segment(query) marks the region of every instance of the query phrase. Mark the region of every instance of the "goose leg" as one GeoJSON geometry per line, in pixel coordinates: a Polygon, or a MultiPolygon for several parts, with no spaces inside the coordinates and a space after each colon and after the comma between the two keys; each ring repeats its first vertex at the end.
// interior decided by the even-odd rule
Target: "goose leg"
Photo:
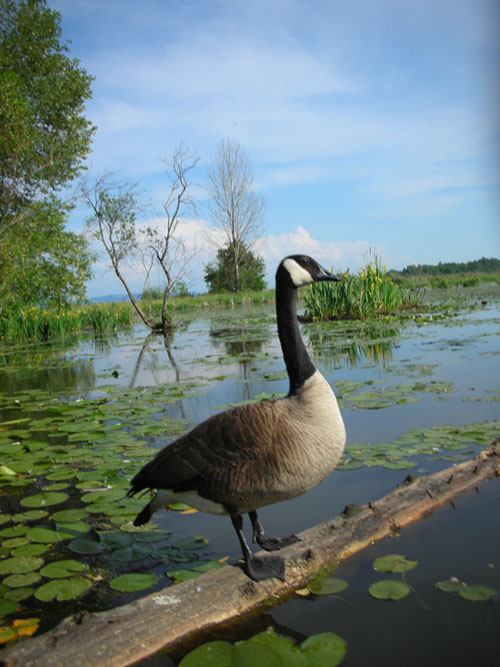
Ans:
{"type": "Polygon", "coordinates": [[[284,559],[280,556],[272,556],[258,557],[252,553],[247,543],[242,530],[243,522],[242,515],[231,515],[231,520],[236,531],[242,550],[245,563],[244,571],[252,580],[259,581],[275,577],[285,582],[285,566],[284,559]]]}
{"type": "Polygon", "coordinates": [[[253,528],[253,542],[258,544],[264,549],[268,551],[280,550],[281,548],[300,541],[300,538],[293,534],[287,537],[279,538],[269,537],[265,536],[263,527],[257,515],[256,511],[250,511],[249,515],[253,528]]]}

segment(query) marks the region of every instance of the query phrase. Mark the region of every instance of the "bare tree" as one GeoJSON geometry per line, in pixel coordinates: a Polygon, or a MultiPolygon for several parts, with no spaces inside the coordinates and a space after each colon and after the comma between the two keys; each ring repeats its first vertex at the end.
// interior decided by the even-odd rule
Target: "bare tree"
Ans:
{"type": "Polygon", "coordinates": [[[261,225],[264,209],[264,202],[262,197],[254,192],[253,186],[254,182],[252,171],[246,151],[237,141],[226,138],[221,140],[216,159],[209,170],[209,192],[210,196],[209,209],[210,218],[215,227],[223,230],[227,246],[233,256],[234,274],[234,288],[236,292],[240,289],[240,265],[245,247],[250,247],[252,243],[261,232],[261,225]]]}
{"type": "Polygon", "coordinates": [[[172,326],[167,311],[167,302],[174,285],[184,274],[187,265],[195,251],[186,248],[178,234],[178,228],[184,214],[195,210],[195,204],[190,192],[192,186],[187,175],[198,163],[198,157],[188,152],[181,145],[175,152],[171,162],[167,162],[168,168],[169,191],[163,205],[165,216],[160,219],[160,224],[145,226],[138,223],[137,216],[145,213],[138,203],[136,187],[125,182],[114,183],[110,174],[105,174],[92,181],[87,177],[80,185],[83,197],[92,214],[87,221],[92,236],[102,244],[110,260],[113,270],[122,283],[133,306],[145,324],[153,330],[167,330],[172,326]],[[143,310],[127,284],[124,273],[126,262],[142,257],[147,279],[154,265],[158,266],[165,277],[161,313],[161,322],[153,322],[143,310]]]}
{"type": "Polygon", "coordinates": [[[128,285],[123,273],[125,264],[135,256],[137,245],[136,223],[138,207],[136,187],[127,183],[117,183],[113,181],[111,174],[106,173],[92,180],[88,175],[81,181],[80,188],[84,200],[92,213],[87,220],[87,226],[91,236],[102,244],[110,260],[113,270],[123,285],[132,304],[144,323],[153,330],[159,327],[143,311],[128,285]]]}
{"type": "Polygon", "coordinates": [[[185,274],[187,265],[196,254],[196,248],[187,248],[182,239],[178,234],[179,223],[187,215],[196,213],[196,207],[195,202],[191,194],[192,184],[189,179],[189,172],[195,168],[199,160],[197,155],[189,152],[181,144],[174,153],[171,161],[165,161],[168,168],[169,191],[163,205],[164,214],[162,226],[148,227],[144,230],[145,236],[146,255],[149,255],[150,265],[156,262],[161,269],[165,278],[161,312],[162,326],[165,330],[168,324],[167,303],[174,286],[185,274]]]}

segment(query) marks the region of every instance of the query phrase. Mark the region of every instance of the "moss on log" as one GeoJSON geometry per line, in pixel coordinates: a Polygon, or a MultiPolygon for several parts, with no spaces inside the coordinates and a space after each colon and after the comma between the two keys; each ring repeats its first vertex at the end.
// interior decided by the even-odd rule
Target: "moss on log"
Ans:
{"type": "Polygon", "coordinates": [[[399,487],[381,499],[362,506],[347,506],[343,513],[300,534],[301,541],[281,551],[286,560],[286,583],[273,579],[257,583],[252,581],[237,567],[226,567],[206,573],[199,578],[168,587],[131,603],[105,612],[76,614],[66,619],[51,631],[5,650],[0,656],[0,666],[44,667],[91,666],[122,667],[135,664],[160,651],[176,651],[188,642],[204,641],[204,634],[218,626],[250,612],[263,603],[276,604],[304,584],[323,568],[345,559],[378,540],[431,512],[465,490],[476,487],[481,481],[500,474],[500,439],[474,459],[428,476],[416,477],[409,475],[399,487]]]}

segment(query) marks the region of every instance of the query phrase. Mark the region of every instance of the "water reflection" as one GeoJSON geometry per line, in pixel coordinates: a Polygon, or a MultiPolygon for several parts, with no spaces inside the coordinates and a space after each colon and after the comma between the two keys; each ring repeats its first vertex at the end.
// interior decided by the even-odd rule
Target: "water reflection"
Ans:
{"type": "Polygon", "coordinates": [[[94,387],[96,379],[92,359],[85,355],[75,359],[75,351],[82,343],[82,336],[74,337],[69,342],[65,340],[60,342],[18,346],[10,348],[5,348],[0,351],[0,386],[2,390],[11,393],[26,389],[42,389],[56,393],[66,391],[68,387],[83,389],[94,387]]]}
{"type": "Polygon", "coordinates": [[[255,318],[233,319],[224,321],[212,319],[210,326],[209,334],[211,341],[216,348],[223,346],[227,355],[240,357],[239,361],[243,363],[247,363],[251,357],[261,350],[264,344],[268,343],[273,335],[271,325],[275,326],[275,322],[271,319],[267,317],[255,318]]]}
{"type": "Polygon", "coordinates": [[[304,332],[308,337],[309,344],[313,349],[315,356],[322,358],[326,366],[338,369],[346,366],[352,368],[365,364],[382,366],[393,358],[393,352],[399,341],[403,327],[392,321],[357,322],[338,322],[312,323],[305,325],[304,332]]]}
{"type": "MultiPolygon", "coordinates": [[[[174,331],[160,333],[156,332],[151,332],[145,339],[137,358],[129,385],[130,389],[134,387],[142,365],[145,364],[145,368],[155,377],[156,372],[162,368],[159,349],[152,349],[155,342],[159,341],[161,336],[164,347],[171,365],[175,373],[175,379],[178,383],[180,379],[180,370],[172,351],[172,345],[174,338],[174,331]],[[147,352],[149,353],[146,364],[144,360],[147,352]]],[[[155,378],[158,385],[162,381],[158,378],[155,378]]]]}

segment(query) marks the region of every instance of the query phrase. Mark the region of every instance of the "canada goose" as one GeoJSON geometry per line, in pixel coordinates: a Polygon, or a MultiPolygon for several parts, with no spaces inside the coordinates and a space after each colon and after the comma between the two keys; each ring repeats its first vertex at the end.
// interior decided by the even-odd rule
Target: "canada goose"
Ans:
{"type": "Polygon", "coordinates": [[[156,510],[176,501],[181,501],[203,512],[230,516],[242,549],[246,574],[256,581],[276,576],[284,581],[284,559],[276,554],[261,558],[253,555],[244,537],[242,513],[248,513],[253,527],[253,541],[269,552],[298,541],[295,535],[284,538],[266,537],[256,511],[259,507],[295,497],[311,489],[328,476],[338,463],[345,445],[345,429],[336,398],[329,384],[313,364],[299,333],[296,310],[297,288],[314,282],[339,280],[310,257],[303,255],[291,255],[282,260],[276,272],[276,310],[279,337],[290,383],[289,394],[283,398],[238,406],[211,417],[163,449],[132,478],[130,496],[145,488],[157,490],[156,494],[135,519],[134,525],[144,525],[156,510]]]}

